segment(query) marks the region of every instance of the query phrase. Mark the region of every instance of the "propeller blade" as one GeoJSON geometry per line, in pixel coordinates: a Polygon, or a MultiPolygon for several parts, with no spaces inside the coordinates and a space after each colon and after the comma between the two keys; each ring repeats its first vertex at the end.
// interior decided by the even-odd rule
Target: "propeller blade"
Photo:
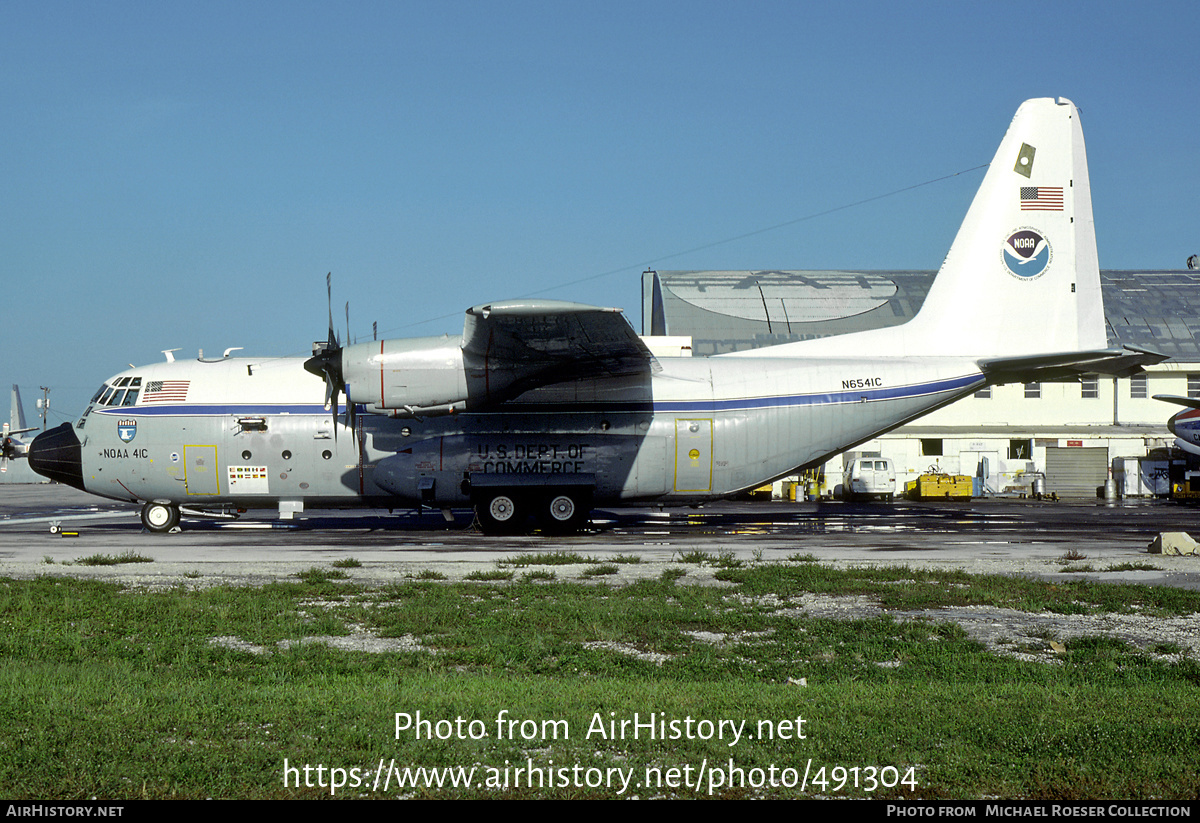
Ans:
{"type": "Polygon", "coordinates": [[[315,375],[323,377],[326,386],[325,405],[329,408],[336,441],[337,435],[338,400],[344,383],[341,360],[342,348],[333,323],[332,312],[331,273],[327,273],[327,299],[329,322],[327,342],[323,348],[318,344],[314,344],[314,355],[304,362],[305,370],[315,375]]]}
{"type": "Polygon", "coordinates": [[[331,348],[337,348],[341,346],[337,336],[332,317],[331,279],[331,272],[327,274],[327,301],[329,318],[328,335],[328,341],[331,348]]]}

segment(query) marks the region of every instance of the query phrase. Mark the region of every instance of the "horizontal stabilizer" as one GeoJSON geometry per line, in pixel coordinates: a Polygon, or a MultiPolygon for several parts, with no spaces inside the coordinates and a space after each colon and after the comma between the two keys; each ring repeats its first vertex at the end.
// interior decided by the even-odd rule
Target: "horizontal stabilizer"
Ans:
{"type": "Polygon", "coordinates": [[[1165,360],[1168,356],[1146,350],[1125,347],[1079,352],[1069,352],[1000,358],[991,358],[979,361],[990,382],[1001,383],[1047,381],[1073,379],[1085,374],[1103,374],[1125,377],[1138,373],[1142,368],[1165,360]]]}

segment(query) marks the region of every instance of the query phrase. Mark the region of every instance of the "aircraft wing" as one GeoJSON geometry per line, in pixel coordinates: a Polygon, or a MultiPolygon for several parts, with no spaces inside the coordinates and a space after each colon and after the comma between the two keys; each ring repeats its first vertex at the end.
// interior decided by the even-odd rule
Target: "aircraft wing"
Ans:
{"type": "Polygon", "coordinates": [[[618,309],[558,301],[513,300],[476,306],[467,310],[461,348],[478,365],[490,370],[499,369],[514,372],[523,389],[567,379],[637,375],[661,368],[655,358],[618,309]]]}
{"type": "Polygon", "coordinates": [[[1167,359],[1168,355],[1128,346],[1126,347],[1079,352],[986,359],[979,362],[981,366],[994,383],[1048,381],[1072,379],[1085,374],[1106,374],[1125,378],[1141,371],[1144,366],[1151,365],[1167,359]]]}
{"type": "Polygon", "coordinates": [[[1173,403],[1194,409],[1200,409],[1200,399],[1169,395],[1152,395],[1153,399],[1173,403]]]}

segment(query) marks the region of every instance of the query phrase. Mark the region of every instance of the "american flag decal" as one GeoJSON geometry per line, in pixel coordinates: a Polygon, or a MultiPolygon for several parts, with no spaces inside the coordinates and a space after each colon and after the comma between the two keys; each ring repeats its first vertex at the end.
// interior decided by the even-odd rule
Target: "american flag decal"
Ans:
{"type": "Polygon", "coordinates": [[[1064,191],[1062,187],[1030,186],[1020,188],[1020,206],[1022,211],[1062,211],[1064,206],[1064,191]]]}
{"type": "Polygon", "coordinates": [[[190,381],[186,380],[169,380],[165,381],[149,381],[143,396],[143,402],[177,402],[186,400],[190,381]]]}

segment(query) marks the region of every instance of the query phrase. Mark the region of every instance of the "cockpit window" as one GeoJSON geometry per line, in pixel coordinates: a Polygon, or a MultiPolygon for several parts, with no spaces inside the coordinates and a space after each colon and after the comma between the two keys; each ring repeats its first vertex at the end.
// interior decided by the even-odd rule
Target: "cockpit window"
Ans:
{"type": "Polygon", "coordinates": [[[142,381],[141,377],[122,377],[115,379],[111,385],[107,383],[101,386],[93,396],[78,422],[75,428],[83,428],[89,415],[95,406],[131,406],[136,405],[140,392],[142,381]]]}
{"type": "Polygon", "coordinates": [[[136,404],[140,391],[141,377],[125,377],[117,379],[113,386],[103,385],[93,397],[90,405],[113,406],[131,406],[136,404]]]}

